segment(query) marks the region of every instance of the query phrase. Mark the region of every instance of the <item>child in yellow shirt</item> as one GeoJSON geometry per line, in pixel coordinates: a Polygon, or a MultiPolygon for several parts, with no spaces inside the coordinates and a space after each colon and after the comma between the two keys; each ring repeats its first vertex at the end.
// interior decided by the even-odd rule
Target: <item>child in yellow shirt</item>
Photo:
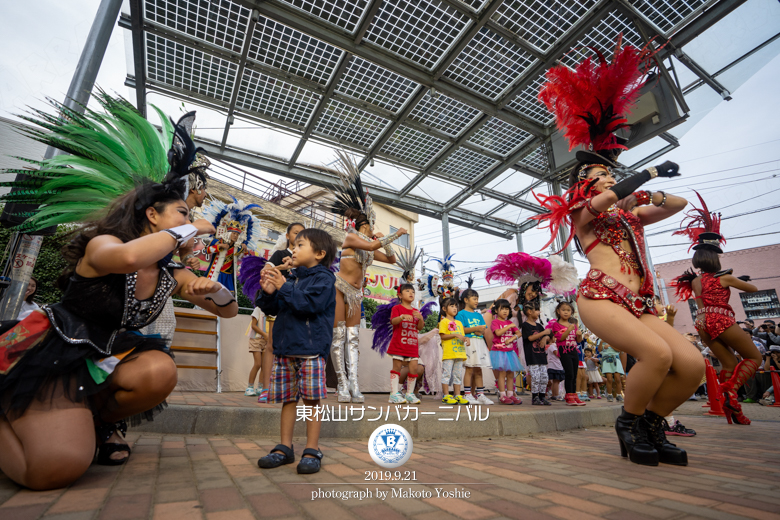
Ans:
{"type": "Polygon", "coordinates": [[[464,363],[467,358],[465,346],[470,344],[469,340],[465,335],[464,328],[461,322],[455,319],[459,309],[457,300],[453,298],[448,298],[443,301],[441,308],[443,316],[439,324],[439,333],[441,338],[443,351],[442,362],[442,391],[443,395],[442,402],[448,404],[470,404],[460,393],[460,389],[465,368],[464,363]],[[455,397],[449,393],[449,385],[452,384],[455,397]]]}

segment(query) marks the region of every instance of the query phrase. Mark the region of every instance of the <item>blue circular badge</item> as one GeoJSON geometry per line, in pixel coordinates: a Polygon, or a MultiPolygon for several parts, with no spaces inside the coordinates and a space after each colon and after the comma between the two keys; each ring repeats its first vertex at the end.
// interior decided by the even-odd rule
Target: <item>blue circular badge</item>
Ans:
{"type": "Polygon", "coordinates": [[[368,444],[368,451],[373,460],[380,466],[386,468],[395,468],[401,466],[407,462],[412,454],[413,446],[413,441],[411,436],[406,429],[401,426],[392,424],[386,424],[377,428],[371,435],[368,444]]]}

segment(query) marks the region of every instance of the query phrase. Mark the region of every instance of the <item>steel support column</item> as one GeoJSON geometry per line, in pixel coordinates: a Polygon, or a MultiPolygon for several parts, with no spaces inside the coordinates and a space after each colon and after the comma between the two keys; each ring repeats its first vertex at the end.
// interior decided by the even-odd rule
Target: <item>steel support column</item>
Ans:
{"type": "Polygon", "coordinates": [[[518,233],[514,236],[516,237],[517,249],[518,252],[524,252],[522,233],[518,233]]]}
{"type": "Polygon", "coordinates": [[[444,212],[446,213],[442,213],[441,221],[442,223],[442,239],[443,255],[443,259],[446,259],[450,254],[450,245],[449,226],[449,222],[448,213],[444,212]]]}
{"type": "MultiPolygon", "coordinates": [[[[122,0],[102,0],[99,6],[94,20],[83,49],[63,104],[69,109],[79,113],[84,113],[96,78],[122,5],[122,0]]],[[[0,320],[15,320],[18,314],[29,282],[29,278],[22,280],[12,280],[0,305],[0,320]]],[[[49,159],[59,154],[59,150],[48,146],[43,159],[49,159]]],[[[8,261],[12,261],[16,255],[16,251],[11,251],[8,261]]],[[[39,245],[33,253],[36,257],[39,249],[39,245]]]]}
{"type": "MultiPolygon", "coordinates": [[[[570,245],[563,249],[563,257],[566,262],[573,263],[573,256],[572,252],[571,245],[570,245]]],[[[564,229],[564,226],[560,226],[558,239],[561,247],[565,244],[568,237],[566,235],[566,229],[564,229]]],[[[561,196],[562,194],[561,185],[559,181],[553,181],[551,184],[553,193],[554,195],[561,196]]]]}

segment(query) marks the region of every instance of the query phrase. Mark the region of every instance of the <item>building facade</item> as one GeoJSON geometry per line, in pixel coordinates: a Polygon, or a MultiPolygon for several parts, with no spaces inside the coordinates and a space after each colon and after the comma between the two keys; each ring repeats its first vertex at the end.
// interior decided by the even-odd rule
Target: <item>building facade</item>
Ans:
{"type": "MultiPolygon", "coordinates": [[[[766,319],[780,320],[780,303],[777,298],[780,291],[780,244],[725,252],[720,258],[723,269],[732,268],[735,276],[749,275],[752,283],[758,288],[758,292],[749,294],[731,289],[730,303],[735,313],[737,322],[749,318],[759,323],[766,319]]],[[[655,264],[662,300],[666,303],[671,303],[676,306],[678,311],[675,321],[675,328],[684,333],[697,333],[693,324],[696,307],[692,299],[686,302],[676,302],[675,291],[670,285],[671,281],[692,266],[690,259],[659,264],[655,264]]]]}

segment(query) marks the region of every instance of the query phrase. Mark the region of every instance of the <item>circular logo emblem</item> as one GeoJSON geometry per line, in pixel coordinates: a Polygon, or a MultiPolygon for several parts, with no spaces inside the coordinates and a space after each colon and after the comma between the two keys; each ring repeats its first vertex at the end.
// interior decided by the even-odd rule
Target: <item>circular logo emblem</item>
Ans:
{"type": "Polygon", "coordinates": [[[377,428],[370,437],[368,444],[368,451],[374,461],[380,466],[386,468],[393,468],[400,467],[408,461],[412,453],[413,447],[413,441],[411,436],[406,429],[401,426],[390,424],[386,424],[377,428]]]}

